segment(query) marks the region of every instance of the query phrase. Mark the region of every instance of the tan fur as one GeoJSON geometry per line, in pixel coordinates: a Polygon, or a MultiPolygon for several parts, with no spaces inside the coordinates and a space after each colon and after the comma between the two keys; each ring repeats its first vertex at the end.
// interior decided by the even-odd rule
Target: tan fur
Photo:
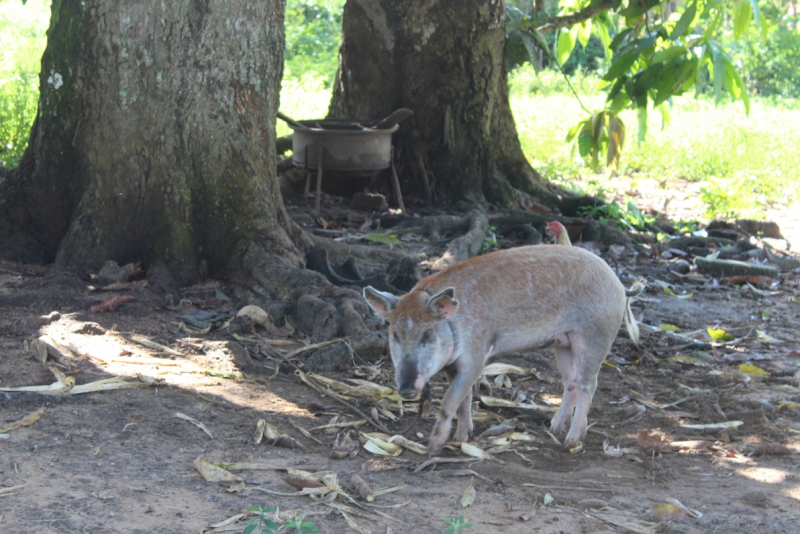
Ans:
{"type": "Polygon", "coordinates": [[[453,417],[458,416],[456,439],[465,442],[473,432],[470,411],[472,387],[490,356],[533,349],[555,339],[556,361],[565,386],[562,404],[552,423],[553,432],[562,432],[569,426],[566,443],[575,444],[585,436],[588,410],[596,387],[596,376],[624,319],[627,325],[634,324],[626,291],[614,273],[602,259],[581,248],[542,245],[495,252],[467,260],[424,279],[410,292],[401,298],[369,288],[364,289],[364,296],[374,310],[389,321],[390,348],[400,393],[414,395],[441,369],[448,374],[451,384],[443,398],[441,410],[428,445],[429,454],[437,454],[449,436],[453,417]]]}

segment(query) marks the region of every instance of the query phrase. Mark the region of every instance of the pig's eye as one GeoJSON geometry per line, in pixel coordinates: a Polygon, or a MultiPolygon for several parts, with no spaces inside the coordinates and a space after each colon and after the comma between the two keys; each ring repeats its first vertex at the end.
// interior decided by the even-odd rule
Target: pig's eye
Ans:
{"type": "Polygon", "coordinates": [[[433,335],[432,331],[428,330],[427,330],[423,335],[421,339],[421,344],[424,345],[430,344],[433,340],[433,335]]]}

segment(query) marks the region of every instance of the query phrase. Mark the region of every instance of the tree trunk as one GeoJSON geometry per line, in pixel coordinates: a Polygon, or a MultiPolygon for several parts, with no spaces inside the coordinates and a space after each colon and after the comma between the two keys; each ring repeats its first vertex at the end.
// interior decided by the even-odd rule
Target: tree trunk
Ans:
{"type": "Polygon", "coordinates": [[[219,0],[140,2],[129,0],[54,0],[47,47],[42,60],[39,109],[28,148],[19,165],[0,186],[0,254],[7,259],[51,263],[74,270],[98,269],[106,260],[142,262],[147,270],[162,266],[182,285],[208,275],[240,282],[258,301],[294,301],[282,309],[316,338],[363,333],[369,311],[356,292],[331,286],[320,274],[302,269],[303,251],[311,246],[310,238],[290,220],[284,208],[276,177],[275,122],[282,71],[284,1],[234,2],[219,0]]]}
{"type": "Polygon", "coordinates": [[[505,2],[443,0],[422,2],[415,0],[348,0],[344,11],[339,67],[329,114],[334,117],[379,118],[402,106],[415,112],[396,136],[404,184],[430,200],[445,202],[463,200],[502,207],[519,207],[520,203],[535,203],[558,208],[561,192],[532,169],[522,153],[508,101],[507,68],[505,57],[505,2]]]}
{"type": "Polygon", "coordinates": [[[54,262],[61,267],[93,267],[111,258],[121,261],[139,260],[149,264],[163,262],[183,282],[193,281],[204,270],[217,276],[226,273],[231,256],[244,241],[259,240],[288,255],[286,263],[299,264],[293,241],[297,236],[284,211],[275,177],[274,120],[282,71],[282,2],[250,3],[201,1],[152,3],[56,0],[42,64],[40,105],[27,153],[2,189],[3,230],[26,228],[15,243],[28,258],[54,262]]]}

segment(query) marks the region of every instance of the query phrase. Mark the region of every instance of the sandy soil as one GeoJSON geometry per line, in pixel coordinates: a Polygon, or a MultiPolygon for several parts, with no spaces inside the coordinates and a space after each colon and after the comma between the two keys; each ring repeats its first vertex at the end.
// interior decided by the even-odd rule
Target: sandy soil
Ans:
{"type": "MultiPolygon", "coordinates": [[[[192,335],[178,330],[177,317],[200,307],[216,312],[235,311],[246,303],[218,300],[214,288],[231,297],[234,291],[217,281],[186,290],[181,306],[170,309],[152,287],[126,292],[137,298],[108,313],[90,313],[90,306],[110,295],[90,292],[81,278],[28,265],[0,264],[0,388],[52,384],[55,376],[35,358],[36,340],[43,335],[77,350],[69,375],[78,385],[116,376],[145,376],[158,382],[148,387],[71,395],[0,392],[0,429],[43,408],[38,421],[0,435],[0,532],[168,533],[198,532],[258,504],[304,515],[325,532],[354,532],[341,513],[306,496],[279,496],[264,492],[295,493],[279,469],[237,471],[247,484],[230,493],[231,482],[207,482],[193,466],[198,456],[213,462],[257,462],[277,468],[335,472],[342,490],[362,502],[349,480],[357,473],[374,488],[401,488],[375,498],[376,509],[396,520],[350,505],[362,532],[437,533],[446,529],[445,520],[464,515],[474,525],[467,533],[576,533],[611,532],[795,533],[800,523],[800,372],[798,273],[782,273],[778,294],[762,296],[730,284],[674,278],[665,269],[665,260],[622,255],[613,262],[625,276],[644,275],[652,285],[634,306],[637,317],[648,325],[672,324],[708,343],[707,327],[720,327],[739,335],[752,326],[784,343],[754,335],[695,351],[671,345],[665,333],[649,333],[637,348],[621,333],[601,374],[589,422],[594,423],[581,451],[567,452],[548,435],[547,414],[529,410],[479,407],[486,420],[476,424],[476,435],[510,417],[531,437],[488,460],[441,464],[413,473],[428,458],[406,450],[397,458],[382,459],[359,447],[356,457],[330,458],[337,435],[312,430],[318,444],[295,429],[321,426],[347,411],[302,383],[285,364],[275,377],[226,378],[207,371],[236,373],[236,341],[224,330],[192,335]],[[257,420],[265,419],[302,444],[304,449],[254,443],[257,420]],[[736,420],[744,424],[728,430],[689,429],[679,425],[717,423],[736,420]],[[131,332],[170,347],[177,355],[132,342],[131,332]],[[692,299],[673,298],[662,291],[657,281],[670,281],[676,292],[695,291],[692,299]],[[771,373],[763,378],[736,372],[747,360],[771,373]],[[459,500],[471,484],[475,491],[474,502],[464,509],[459,500]],[[32,319],[58,310],[60,318],[42,326],[32,319]],[[693,517],[669,507],[672,499],[697,512],[693,517]],[[179,412],[203,423],[212,436],[178,416],[179,412]],[[604,452],[604,442],[621,447],[619,457],[604,452]],[[325,406],[323,413],[312,413],[310,402],[325,406]]],[[[509,376],[511,389],[494,386],[496,398],[524,391],[529,401],[554,407],[559,401],[560,385],[551,352],[544,350],[502,358],[506,362],[537,370],[538,378],[509,376]]],[[[391,363],[354,361],[353,371],[330,376],[337,379],[366,378],[391,387],[391,363]]],[[[262,365],[276,365],[268,356],[294,347],[272,346],[259,331],[246,344],[262,365]]],[[[423,444],[432,426],[432,416],[424,419],[406,436],[423,444]]],[[[394,429],[404,427],[414,415],[406,413],[400,422],[382,421],[394,429]]],[[[355,397],[353,401],[368,414],[375,402],[355,397]]],[[[444,458],[468,458],[458,450],[445,450],[444,458]]],[[[230,531],[241,532],[245,523],[238,523],[230,531]]]]}

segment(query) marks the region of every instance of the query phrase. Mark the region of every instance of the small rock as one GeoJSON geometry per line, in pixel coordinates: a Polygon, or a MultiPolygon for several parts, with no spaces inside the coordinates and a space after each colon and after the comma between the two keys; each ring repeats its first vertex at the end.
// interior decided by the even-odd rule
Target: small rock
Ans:
{"type": "Polygon", "coordinates": [[[742,501],[752,506],[766,507],[769,503],[767,493],[762,490],[757,490],[745,494],[741,497],[742,501]]]}
{"type": "Polygon", "coordinates": [[[105,263],[98,273],[97,278],[101,285],[110,285],[110,284],[127,282],[129,278],[127,270],[122,269],[115,261],[111,260],[105,263]]]}
{"type": "Polygon", "coordinates": [[[353,208],[379,212],[385,211],[388,207],[388,203],[383,195],[379,194],[365,193],[356,193],[353,198],[353,208]]]}

